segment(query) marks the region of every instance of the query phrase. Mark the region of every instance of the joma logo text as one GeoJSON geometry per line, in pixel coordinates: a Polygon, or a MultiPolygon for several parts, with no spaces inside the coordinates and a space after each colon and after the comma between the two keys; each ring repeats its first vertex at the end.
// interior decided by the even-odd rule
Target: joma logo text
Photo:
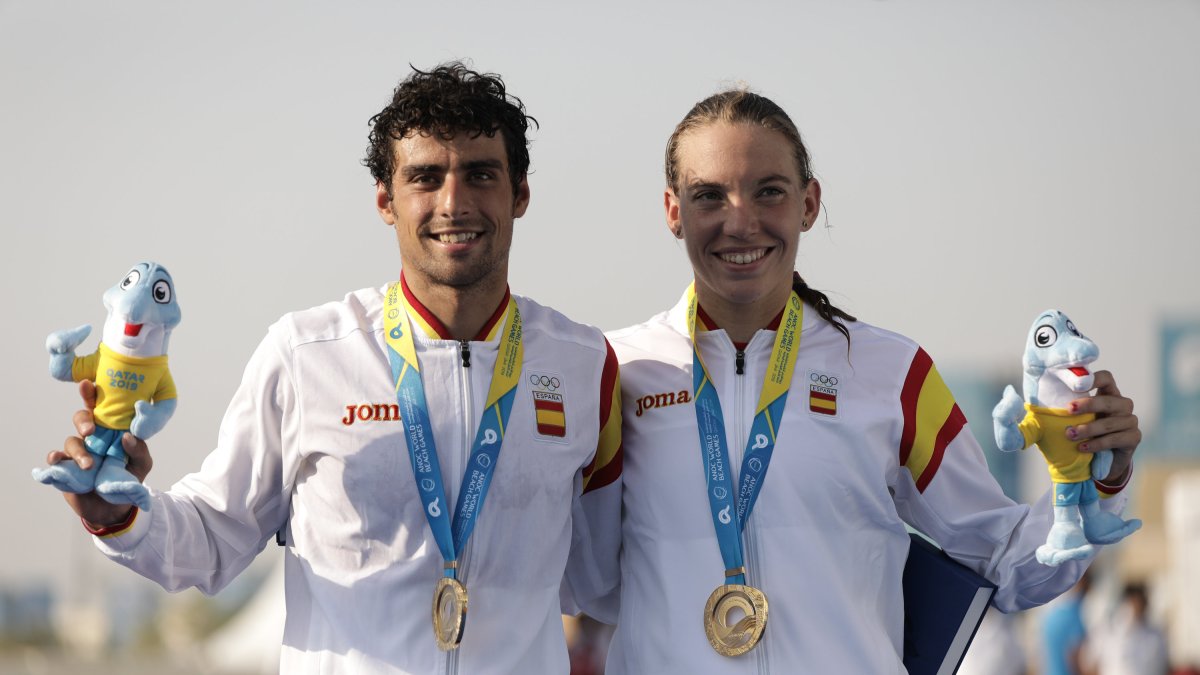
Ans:
{"type": "Polygon", "coordinates": [[[676,393],[671,392],[647,395],[637,400],[637,409],[635,415],[640,417],[647,410],[691,402],[690,392],[686,390],[682,390],[676,393]]]}
{"type": "Polygon", "coordinates": [[[341,420],[344,425],[350,426],[357,420],[362,422],[379,421],[400,421],[398,404],[354,404],[346,406],[347,414],[341,420]]]}

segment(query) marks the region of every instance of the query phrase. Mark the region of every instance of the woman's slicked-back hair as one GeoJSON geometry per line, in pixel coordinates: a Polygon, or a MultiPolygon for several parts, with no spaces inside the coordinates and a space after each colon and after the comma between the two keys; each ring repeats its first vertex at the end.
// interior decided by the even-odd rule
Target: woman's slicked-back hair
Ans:
{"type": "Polygon", "coordinates": [[[811,163],[808,151],[795,124],[781,107],[768,98],[745,89],[731,89],[714,94],[697,103],[676,126],[668,141],[665,156],[665,171],[667,185],[673,189],[678,190],[678,153],[681,140],[688,132],[699,127],[715,123],[735,124],[742,123],[760,126],[780,132],[791,145],[800,178],[805,185],[813,178],[811,163]]]}

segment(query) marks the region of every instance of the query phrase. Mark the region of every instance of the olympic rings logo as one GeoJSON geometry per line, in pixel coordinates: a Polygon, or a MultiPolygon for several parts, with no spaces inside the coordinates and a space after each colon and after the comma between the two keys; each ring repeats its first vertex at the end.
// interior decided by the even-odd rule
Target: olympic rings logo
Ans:
{"type": "Polygon", "coordinates": [[[529,378],[530,383],[535,386],[540,386],[551,391],[554,391],[561,387],[561,383],[558,377],[553,377],[545,375],[531,374],[529,378]]]}
{"type": "Polygon", "coordinates": [[[810,376],[810,380],[815,383],[825,386],[836,387],[839,381],[837,377],[813,372],[810,376]]]}

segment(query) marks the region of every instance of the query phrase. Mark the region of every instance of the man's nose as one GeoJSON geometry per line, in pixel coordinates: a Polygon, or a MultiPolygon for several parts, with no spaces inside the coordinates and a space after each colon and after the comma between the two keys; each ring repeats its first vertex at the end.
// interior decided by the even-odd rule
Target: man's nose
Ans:
{"type": "Polygon", "coordinates": [[[446,178],[439,193],[439,206],[443,216],[450,219],[460,218],[471,213],[472,203],[469,192],[464,182],[452,175],[446,178]]]}

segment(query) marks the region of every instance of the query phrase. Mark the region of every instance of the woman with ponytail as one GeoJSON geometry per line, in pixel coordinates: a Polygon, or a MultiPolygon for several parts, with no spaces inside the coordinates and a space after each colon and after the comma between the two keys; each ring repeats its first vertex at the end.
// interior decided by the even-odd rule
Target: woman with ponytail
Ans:
{"type": "MultiPolygon", "coordinates": [[[[1030,507],[1007,499],[988,471],[982,452],[928,354],[910,339],[855,319],[805,282],[794,268],[800,236],[817,221],[822,194],[799,131],[781,107],[759,94],[737,90],[718,93],[698,103],[677,126],[667,145],[664,202],[668,229],[685,244],[694,279],[675,307],[640,324],[608,335],[622,365],[624,482],[620,597],[586,610],[618,624],[606,668],[608,673],[901,673],[904,630],[901,576],[909,549],[906,523],[926,533],[958,560],[999,585],[995,604],[1006,612],[1044,603],[1074,584],[1089,560],[1045,568],[1033,558],[1052,521],[1049,499],[1030,507]]],[[[1077,402],[1100,418],[1076,430],[1096,448],[1134,448],[1141,439],[1130,401],[1120,395],[1109,373],[1096,373],[1100,395],[1077,402]]],[[[1128,462],[1101,482],[1106,510],[1119,510],[1127,499],[1120,491],[1129,474],[1128,462]]]]}

